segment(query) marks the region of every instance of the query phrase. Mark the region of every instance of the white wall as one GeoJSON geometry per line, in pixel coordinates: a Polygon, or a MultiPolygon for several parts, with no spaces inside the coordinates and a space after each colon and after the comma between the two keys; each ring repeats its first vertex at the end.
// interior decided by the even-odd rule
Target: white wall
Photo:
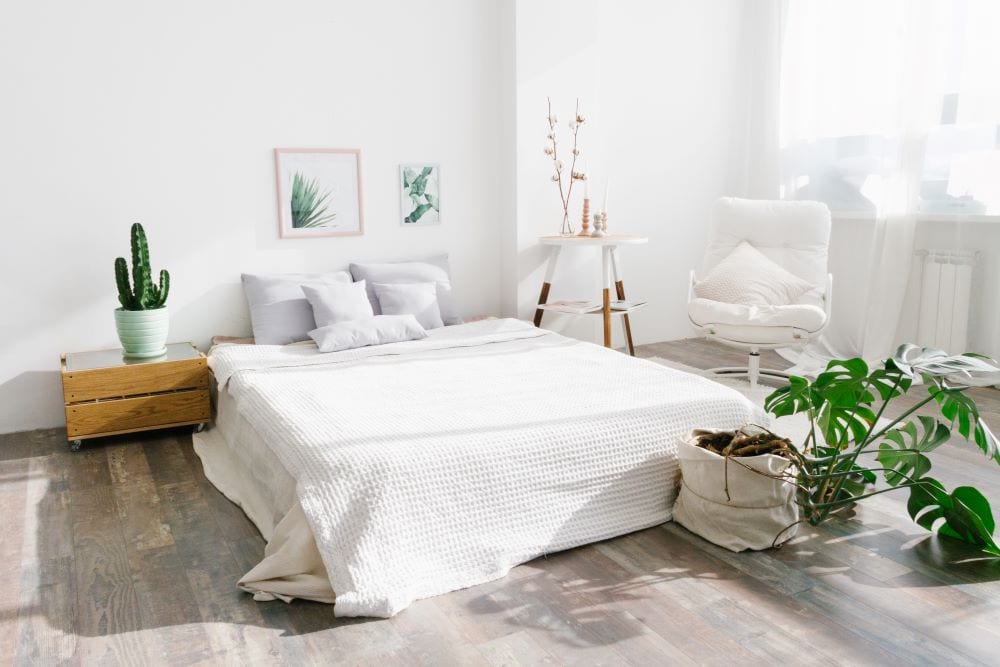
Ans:
{"type": "MultiPolygon", "coordinates": [[[[687,271],[699,265],[705,247],[707,214],[712,201],[720,195],[738,194],[732,162],[742,159],[744,120],[748,109],[742,92],[744,3],[740,0],[710,0],[702,3],[587,0],[535,3],[525,0],[517,2],[517,193],[519,262],[517,276],[504,276],[518,281],[518,314],[530,317],[542,279],[544,255],[536,245],[538,236],[558,233],[562,216],[549,162],[542,151],[546,137],[545,96],[552,95],[561,119],[571,117],[574,97],[579,96],[587,121],[580,135],[591,177],[592,209],[602,204],[605,179],[610,178],[609,226],[613,233],[648,235],[649,245],[621,248],[628,297],[649,300],[649,307],[633,315],[633,330],[637,344],[692,336],[685,314],[687,271]]],[[[550,298],[598,298],[600,270],[599,250],[564,251],[550,298]]],[[[577,325],[567,331],[596,341],[597,325],[577,325]]],[[[574,200],[573,221],[578,225],[582,199],[574,200]]],[[[621,344],[619,329],[615,328],[616,344],[621,344]]],[[[559,132],[569,137],[564,123],[559,132]]]]}
{"type": "MultiPolygon", "coordinates": [[[[457,294],[465,314],[494,313],[531,317],[545,260],[537,236],[559,232],[561,211],[544,154],[546,95],[566,121],[578,96],[588,121],[580,135],[595,210],[601,203],[605,179],[612,178],[610,217],[612,232],[649,235],[649,246],[621,248],[629,298],[649,299],[650,306],[634,316],[633,332],[640,343],[690,336],[684,310],[686,272],[701,262],[708,206],[721,194],[743,194],[742,165],[747,155],[748,26],[754,25],[743,0],[649,2],[600,0],[437,0],[433,3],[296,0],[284,3],[173,3],[147,7],[122,0],[93,3],[25,3],[0,22],[0,84],[0,215],[6,235],[0,251],[0,291],[5,319],[0,322],[0,432],[62,423],[58,370],[59,352],[117,346],[111,313],[116,304],[111,262],[128,251],[128,225],[141,220],[150,236],[153,265],[173,273],[171,338],[206,345],[213,334],[247,333],[250,327],[239,283],[241,271],[335,270],[355,259],[397,259],[449,251],[457,294]],[[349,146],[362,148],[366,234],[356,238],[278,240],[272,152],[274,146],[349,146]],[[442,163],[444,225],[403,229],[398,225],[397,165],[408,160],[442,163]]],[[[591,250],[564,257],[551,298],[599,296],[599,252],[591,250]]],[[[548,326],[597,341],[598,322],[553,318],[548,326]]],[[[577,194],[571,212],[578,225],[581,201],[577,194]]]]}
{"type": "Polygon", "coordinates": [[[58,372],[60,352],[117,346],[111,310],[117,305],[112,264],[115,256],[127,254],[129,224],[141,220],[150,238],[153,266],[171,270],[171,338],[206,345],[213,334],[238,334],[250,331],[238,275],[244,271],[331,270],[357,259],[396,259],[449,251],[458,299],[466,314],[497,312],[500,300],[501,191],[495,188],[501,167],[501,94],[497,84],[504,47],[497,26],[505,9],[497,0],[374,1],[206,2],[133,3],[126,0],[91,2],[32,2],[4,8],[0,24],[0,219],[3,231],[0,260],[0,433],[63,423],[58,372]],[[272,150],[276,146],[358,147],[362,148],[366,234],[354,238],[278,240],[272,150]],[[397,165],[405,160],[441,163],[444,223],[440,227],[400,228],[397,165]]]}

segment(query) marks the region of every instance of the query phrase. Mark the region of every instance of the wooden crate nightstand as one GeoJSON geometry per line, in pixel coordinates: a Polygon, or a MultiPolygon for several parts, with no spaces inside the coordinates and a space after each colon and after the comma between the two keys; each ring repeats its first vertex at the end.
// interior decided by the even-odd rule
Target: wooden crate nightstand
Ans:
{"type": "Polygon", "coordinates": [[[62,378],[68,437],[74,451],[80,448],[84,439],[155,429],[187,425],[202,426],[211,419],[211,404],[209,394],[209,373],[206,357],[190,343],[168,344],[166,355],[152,359],[124,359],[120,349],[66,354],[62,356],[62,378]]]}

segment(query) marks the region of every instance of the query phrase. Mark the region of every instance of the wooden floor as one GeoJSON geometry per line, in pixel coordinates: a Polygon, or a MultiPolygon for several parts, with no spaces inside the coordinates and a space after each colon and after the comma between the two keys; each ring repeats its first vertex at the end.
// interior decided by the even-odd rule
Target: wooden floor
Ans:
{"type": "MultiPolygon", "coordinates": [[[[257,603],[234,587],[236,579],[260,559],[265,545],[250,522],[206,481],[187,432],[110,439],[70,454],[60,429],[0,436],[0,662],[21,664],[104,663],[478,664],[1000,664],[1000,565],[956,544],[930,537],[906,518],[901,499],[884,496],[866,502],[855,517],[808,529],[784,549],[737,555],[712,546],[673,523],[520,565],[502,580],[416,603],[390,620],[335,620],[330,606],[312,603],[257,603]]],[[[937,476],[948,485],[971,480],[1000,508],[1000,468],[989,464],[972,447],[948,444],[936,458],[937,476]]],[[[638,352],[701,367],[738,362],[740,356],[699,340],[643,346],[638,352]]],[[[995,429],[1000,428],[1000,391],[982,390],[980,398],[995,429]]]]}

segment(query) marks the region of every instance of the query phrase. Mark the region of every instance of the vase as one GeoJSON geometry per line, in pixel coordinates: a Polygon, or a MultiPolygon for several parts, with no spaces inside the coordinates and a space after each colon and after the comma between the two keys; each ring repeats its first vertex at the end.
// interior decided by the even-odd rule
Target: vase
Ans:
{"type": "Polygon", "coordinates": [[[570,217],[568,211],[564,212],[561,233],[559,233],[563,236],[570,236],[574,235],[574,230],[572,226],[570,221],[570,217]]]}
{"type": "Polygon", "coordinates": [[[131,358],[149,358],[161,356],[166,353],[166,342],[169,326],[169,318],[167,308],[133,311],[120,308],[115,309],[115,319],[118,336],[123,348],[124,356],[131,358]]]}

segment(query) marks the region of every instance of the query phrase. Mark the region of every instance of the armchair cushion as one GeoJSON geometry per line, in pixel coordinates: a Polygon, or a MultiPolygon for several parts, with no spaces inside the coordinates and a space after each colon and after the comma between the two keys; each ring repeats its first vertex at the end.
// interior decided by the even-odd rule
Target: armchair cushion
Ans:
{"type": "Polygon", "coordinates": [[[826,322],[826,315],[823,309],[813,305],[795,304],[778,306],[762,305],[751,305],[727,303],[701,298],[695,298],[688,304],[688,313],[691,320],[698,326],[720,325],[746,327],[788,327],[813,332],[820,330],[826,322]]]}
{"type": "Polygon", "coordinates": [[[724,259],[713,267],[704,278],[694,286],[694,292],[697,297],[717,302],[750,306],[784,306],[796,302],[800,297],[814,288],[812,284],[781,267],[747,242],[743,241],[724,259]]]}

